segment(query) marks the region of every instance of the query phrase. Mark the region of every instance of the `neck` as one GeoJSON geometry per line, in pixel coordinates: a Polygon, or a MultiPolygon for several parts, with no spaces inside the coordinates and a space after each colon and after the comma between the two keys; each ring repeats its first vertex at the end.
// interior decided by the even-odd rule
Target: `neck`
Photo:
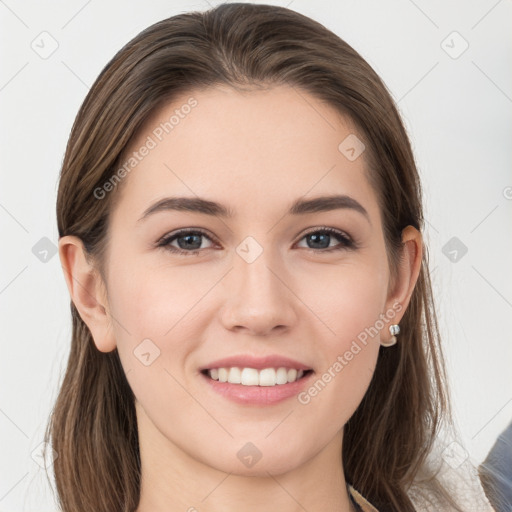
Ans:
{"type": "Polygon", "coordinates": [[[232,512],[242,510],[249,512],[265,512],[271,509],[283,512],[323,512],[327,510],[353,512],[348,494],[341,462],[342,430],[320,451],[305,463],[280,474],[272,474],[260,467],[260,476],[247,476],[222,471],[191,457],[159,432],[140,408],[137,408],[142,479],[139,505],[136,512],[211,512],[215,511],[232,512]]]}

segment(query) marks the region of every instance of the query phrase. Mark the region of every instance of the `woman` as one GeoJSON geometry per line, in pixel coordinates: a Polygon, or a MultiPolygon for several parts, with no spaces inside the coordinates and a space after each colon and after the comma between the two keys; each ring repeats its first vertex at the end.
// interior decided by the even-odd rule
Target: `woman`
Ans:
{"type": "Polygon", "coordinates": [[[54,465],[60,503],[64,511],[287,510],[392,511],[461,510],[427,462],[443,420],[449,416],[442,358],[421,231],[423,226],[420,184],[407,135],[388,91],[370,66],[347,44],[320,24],[285,8],[246,4],[224,4],[207,12],[178,15],[151,26],[128,43],[103,69],[80,109],[71,134],[63,164],[58,195],[59,252],[72,301],[73,335],[67,370],[47,434],[58,455],[54,465]]]}

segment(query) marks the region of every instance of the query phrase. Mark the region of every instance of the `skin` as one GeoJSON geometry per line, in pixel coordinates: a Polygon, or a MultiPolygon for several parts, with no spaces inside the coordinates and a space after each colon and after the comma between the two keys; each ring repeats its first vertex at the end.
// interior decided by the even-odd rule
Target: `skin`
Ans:
{"type": "Polygon", "coordinates": [[[391,280],[377,197],[366,176],[364,154],[350,162],[337,147],[350,134],[358,133],[347,119],[307,93],[283,86],[241,93],[223,86],[192,92],[164,107],[151,118],[126,153],[139,149],[153,129],[192,95],[199,103],[124,179],[111,219],[104,281],[93,265],[85,259],[81,241],[75,237],[63,236],[58,246],[71,297],[88,326],[99,351],[108,352],[117,347],[130,385],[135,392],[143,477],[139,512],[191,510],[212,511],[263,510],[298,511],[351,510],[341,462],[343,427],[364,396],[377,363],[379,342],[391,338],[386,326],[402,318],[419,273],[422,243],[420,233],[410,226],[403,231],[403,257],[395,280],[391,280]],[[211,391],[198,369],[218,358],[238,354],[289,356],[310,366],[319,378],[367,327],[371,326],[396,304],[402,309],[308,404],[300,404],[296,397],[266,407],[236,404],[211,391]],[[138,221],[149,206],[167,196],[203,197],[227,205],[235,214],[230,220],[186,211],[161,211],[138,221]],[[286,213],[293,200],[336,193],[349,195],[364,207],[369,217],[348,208],[293,216],[286,213]],[[161,237],[182,228],[201,228],[213,237],[203,238],[199,255],[180,255],[155,245],[161,237]],[[341,243],[334,237],[318,249],[304,231],[327,226],[346,233],[358,246],[327,252],[341,243]],[[151,339],[161,354],[147,367],[133,354],[143,339],[151,339]],[[247,236],[252,236],[264,251],[250,264],[235,250],[247,236]],[[261,452],[261,459],[248,469],[236,454],[249,441],[261,452]]]}

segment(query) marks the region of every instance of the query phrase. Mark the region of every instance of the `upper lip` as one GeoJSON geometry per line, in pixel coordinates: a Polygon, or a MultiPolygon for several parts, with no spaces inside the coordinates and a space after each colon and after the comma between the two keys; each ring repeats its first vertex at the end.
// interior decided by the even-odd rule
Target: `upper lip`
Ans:
{"type": "Polygon", "coordinates": [[[250,368],[259,369],[284,367],[289,369],[292,368],[299,370],[309,370],[311,367],[290,358],[278,355],[271,355],[260,357],[256,357],[249,355],[237,355],[216,360],[201,368],[201,371],[209,369],[224,368],[231,367],[250,368]]]}

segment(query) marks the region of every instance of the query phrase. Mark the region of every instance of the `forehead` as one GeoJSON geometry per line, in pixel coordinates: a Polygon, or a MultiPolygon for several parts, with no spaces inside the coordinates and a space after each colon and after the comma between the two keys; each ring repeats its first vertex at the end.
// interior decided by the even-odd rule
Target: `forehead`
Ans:
{"type": "Polygon", "coordinates": [[[146,208],[148,203],[169,195],[202,196],[227,203],[235,213],[257,215],[264,212],[264,207],[281,211],[283,202],[289,204],[299,197],[339,193],[350,195],[364,204],[370,212],[376,205],[376,198],[368,180],[362,138],[350,121],[333,108],[302,90],[286,86],[279,86],[242,92],[228,87],[218,86],[183,94],[163,106],[149,118],[120,160],[126,171],[122,184],[122,195],[130,204],[130,209],[140,211],[146,208]]]}

